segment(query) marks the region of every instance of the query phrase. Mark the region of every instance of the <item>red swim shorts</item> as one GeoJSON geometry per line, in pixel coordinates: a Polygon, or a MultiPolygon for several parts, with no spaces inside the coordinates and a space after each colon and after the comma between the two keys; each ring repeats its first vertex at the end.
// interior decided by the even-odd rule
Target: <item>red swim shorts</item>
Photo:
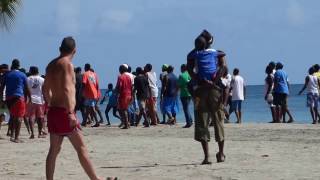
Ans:
{"type": "Polygon", "coordinates": [[[26,105],[25,101],[23,97],[14,97],[10,98],[7,98],[7,104],[9,108],[10,114],[13,118],[23,118],[25,116],[26,112],[26,105]]]}
{"type": "Polygon", "coordinates": [[[131,102],[132,98],[131,96],[120,96],[118,102],[118,109],[121,110],[127,110],[131,102]]]}
{"type": "Polygon", "coordinates": [[[44,118],[44,109],[45,111],[44,105],[32,103],[28,103],[30,104],[27,104],[27,111],[26,116],[29,118],[44,118]]]}
{"type": "Polygon", "coordinates": [[[72,128],[70,126],[69,116],[67,111],[65,108],[57,107],[49,107],[48,113],[47,116],[48,124],[48,130],[50,134],[54,134],[64,136],[69,135],[80,128],[80,126],[79,122],[78,122],[76,127],[72,128]]]}

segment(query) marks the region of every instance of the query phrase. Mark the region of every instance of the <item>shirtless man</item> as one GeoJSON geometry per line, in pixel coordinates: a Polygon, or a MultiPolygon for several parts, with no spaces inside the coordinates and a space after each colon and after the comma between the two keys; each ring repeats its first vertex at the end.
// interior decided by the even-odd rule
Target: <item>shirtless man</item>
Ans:
{"type": "Polygon", "coordinates": [[[46,76],[43,89],[45,100],[49,104],[48,119],[48,128],[50,135],[50,147],[46,162],[46,176],[47,180],[53,180],[56,159],[58,154],[59,154],[64,137],[67,136],[75,149],[77,151],[78,157],[83,168],[91,180],[102,180],[97,175],[89,158],[88,152],[83,140],[83,136],[79,130],[80,127],[74,112],[76,103],[75,98],[75,75],[73,66],[71,62],[76,51],[75,47],[76,47],[74,39],[71,37],[67,37],[63,39],[60,49],[60,56],[50,62],[46,69],[46,76]]]}

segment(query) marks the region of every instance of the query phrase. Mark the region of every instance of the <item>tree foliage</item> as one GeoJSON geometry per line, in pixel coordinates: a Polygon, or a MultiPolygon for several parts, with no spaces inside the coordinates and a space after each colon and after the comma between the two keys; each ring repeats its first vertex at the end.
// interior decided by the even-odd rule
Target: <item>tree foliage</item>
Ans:
{"type": "Polygon", "coordinates": [[[3,29],[10,30],[15,20],[17,12],[18,7],[21,5],[21,0],[0,0],[0,29],[3,29]]]}

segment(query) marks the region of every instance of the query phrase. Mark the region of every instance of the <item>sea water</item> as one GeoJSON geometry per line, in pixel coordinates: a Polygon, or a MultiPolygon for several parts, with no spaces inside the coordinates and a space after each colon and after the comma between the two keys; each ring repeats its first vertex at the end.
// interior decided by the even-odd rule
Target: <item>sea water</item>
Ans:
{"type": "MultiPolygon", "coordinates": [[[[242,112],[243,116],[242,119],[243,123],[249,122],[250,123],[266,123],[271,122],[272,118],[269,106],[267,104],[264,100],[264,85],[252,85],[246,87],[247,92],[246,97],[242,105],[242,112]]],[[[300,84],[290,85],[290,94],[288,98],[288,106],[291,113],[296,123],[311,123],[312,121],[309,110],[306,106],[306,94],[298,95],[298,93],[301,89],[304,86],[300,84]]],[[[185,121],[184,115],[181,103],[179,99],[179,104],[180,110],[177,115],[177,119],[179,123],[184,123],[185,121]]],[[[120,121],[112,116],[112,109],[109,114],[110,119],[112,124],[116,124],[120,121]]],[[[106,105],[106,101],[100,108],[105,120],[104,112],[106,105]]],[[[235,122],[237,120],[233,112],[230,118],[231,122],[235,122]]],[[[160,110],[157,111],[161,120],[162,120],[162,115],[160,110]]],[[[190,108],[191,114],[193,111],[193,107],[191,104],[190,108]]],[[[106,90],[102,90],[103,95],[106,90]]],[[[290,119],[287,115],[286,120],[290,119]]]]}

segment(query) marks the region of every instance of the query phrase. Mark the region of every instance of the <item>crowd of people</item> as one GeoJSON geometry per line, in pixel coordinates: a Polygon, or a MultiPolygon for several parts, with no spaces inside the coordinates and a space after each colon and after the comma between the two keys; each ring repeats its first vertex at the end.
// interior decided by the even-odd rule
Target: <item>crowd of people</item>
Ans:
{"type": "MultiPolygon", "coordinates": [[[[89,125],[93,128],[105,123],[107,127],[111,126],[109,114],[111,109],[115,118],[120,119],[119,128],[128,129],[133,126],[139,126],[142,118],[142,124],[145,128],[159,124],[176,125],[180,99],[186,122],[183,128],[195,127],[195,140],[200,142],[205,156],[202,164],[211,164],[208,143],[210,139],[209,125],[214,127],[215,139],[218,144],[219,150],[216,156],[217,162],[224,162],[226,158],[224,151],[224,122],[229,123],[230,115],[234,112],[238,123],[242,123],[242,104],[246,96],[246,88],[245,81],[238,68],[233,69],[233,75],[229,74],[226,59],[226,53],[220,50],[213,49],[214,38],[206,29],[195,39],[194,47],[187,56],[187,63],[180,66],[180,73],[177,77],[173,66],[164,64],[159,79],[153,70],[153,66],[149,64],[137,68],[133,71],[129,64],[123,64],[119,66],[119,74],[115,85],[109,83],[106,92],[102,94],[98,76],[95,72],[91,64],[85,64],[83,73],[81,67],[73,67],[72,60],[76,50],[75,40],[71,37],[64,38],[60,47],[60,55],[49,63],[44,76],[40,76],[38,67],[34,66],[30,67],[28,72],[21,68],[19,59],[13,59],[10,69],[7,64],[0,65],[0,95],[1,99],[0,108],[0,127],[6,116],[6,108],[9,112],[9,118],[7,134],[12,142],[22,142],[19,137],[22,121],[26,125],[31,139],[35,138],[34,125],[37,124],[38,138],[44,138],[50,132],[50,149],[47,157],[46,170],[47,179],[53,179],[56,158],[60,151],[63,138],[68,137],[78,154],[81,164],[91,179],[99,179],[94,170],[80,132],[81,128],[89,125]],[[99,106],[107,102],[104,119],[99,106]],[[77,112],[81,113],[82,119],[81,124],[76,117],[77,112]],[[158,108],[163,116],[159,119],[158,108]],[[190,112],[191,102],[195,108],[190,112]],[[158,80],[161,85],[158,90],[158,80]]],[[[289,110],[287,100],[289,92],[288,76],[283,69],[283,64],[271,62],[266,68],[267,76],[265,80],[266,89],[265,100],[269,104],[273,119],[271,123],[278,123],[283,122],[292,123],[294,120],[289,110]],[[289,114],[289,121],[285,120],[285,114],[289,114]]],[[[319,119],[318,107],[320,78],[320,65],[314,65],[309,70],[309,74],[305,80],[305,84],[300,94],[307,88],[307,104],[310,110],[315,125],[319,119]]]]}

